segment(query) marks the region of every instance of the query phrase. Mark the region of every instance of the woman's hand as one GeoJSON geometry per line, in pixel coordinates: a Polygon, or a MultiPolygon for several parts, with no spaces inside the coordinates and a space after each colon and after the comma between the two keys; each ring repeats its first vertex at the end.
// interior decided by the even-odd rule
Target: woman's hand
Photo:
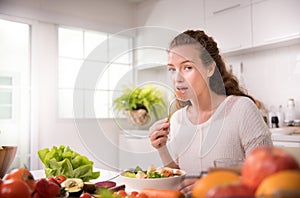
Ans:
{"type": "Polygon", "coordinates": [[[165,146],[167,141],[169,132],[169,128],[170,124],[168,118],[167,118],[160,120],[156,122],[151,126],[149,130],[150,134],[149,136],[151,143],[152,146],[157,149],[162,148],[160,147],[165,146]]]}
{"type": "Polygon", "coordinates": [[[199,180],[199,178],[197,177],[191,177],[193,178],[188,178],[184,179],[181,183],[177,188],[177,190],[181,191],[187,198],[192,196],[192,192],[194,185],[197,180],[199,180]]]}

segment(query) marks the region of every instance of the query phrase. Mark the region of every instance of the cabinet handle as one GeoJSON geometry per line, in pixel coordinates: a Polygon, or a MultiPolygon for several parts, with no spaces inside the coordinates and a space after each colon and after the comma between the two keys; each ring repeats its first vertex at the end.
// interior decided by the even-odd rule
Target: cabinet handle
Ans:
{"type": "Polygon", "coordinates": [[[230,6],[226,8],[221,9],[213,12],[214,15],[227,11],[241,6],[241,4],[235,4],[237,5],[230,6]]]}
{"type": "Polygon", "coordinates": [[[294,33],[286,35],[275,37],[263,40],[265,41],[263,42],[268,42],[280,40],[291,38],[299,36],[300,34],[299,32],[295,33],[294,33]]]}

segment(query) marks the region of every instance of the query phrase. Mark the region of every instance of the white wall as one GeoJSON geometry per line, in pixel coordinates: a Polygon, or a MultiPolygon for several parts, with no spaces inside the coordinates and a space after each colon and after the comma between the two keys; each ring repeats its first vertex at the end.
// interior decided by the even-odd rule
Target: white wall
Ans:
{"type": "Polygon", "coordinates": [[[118,166],[118,152],[115,146],[118,142],[119,129],[113,120],[101,120],[101,122],[92,119],[76,121],[59,119],[57,106],[58,94],[58,81],[57,38],[57,24],[109,32],[115,32],[132,27],[133,19],[133,11],[134,5],[122,0],[90,0],[86,1],[76,0],[52,0],[47,1],[43,0],[0,0],[0,16],[5,19],[28,23],[32,25],[32,41],[31,45],[32,53],[32,83],[31,88],[32,98],[32,119],[31,128],[32,138],[31,169],[38,169],[43,167],[37,155],[37,150],[47,147],[51,147],[54,145],[67,145],[81,154],[88,156],[91,160],[95,162],[95,166],[101,168],[112,169],[118,166]],[[101,131],[109,132],[101,136],[101,131]]]}
{"type": "Polygon", "coordinates": [[[294,45],[274,48],[255,52],[248,53],[241,55],[230,56],[226,57],[226,63],[233,65],[233,71],[238,77],[240,74],[240,62],[243,62],[244,68],[243,70],[245,83],[246,87],[250,94],[254,96],[258,100],[262,101],[265,107],[269,109],[272,105],[276,107],[282,104],[282,107],[286,107],[288,98],[294,98],[299,112],[300,102],[300,65],[296,65],[297,56],[300,56],[300,47],[299,43],[294,45]]]}

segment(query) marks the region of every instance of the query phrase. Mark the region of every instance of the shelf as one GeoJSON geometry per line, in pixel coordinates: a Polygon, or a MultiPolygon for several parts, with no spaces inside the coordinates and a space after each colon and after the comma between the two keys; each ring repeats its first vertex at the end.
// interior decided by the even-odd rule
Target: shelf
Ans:
{"type": "Polygon", "coordinates": [[[232,51],[228,51],[220,52],[225,56],[233,56],[240,55],[262,51],[271,49],[284,47],[300,44],[300,36],[297,36],[297,37],[290,39],[283,39],[279,41],[275,42],[265,43],[267,44],[255,45],[254,46],[247,48],[237,49],[232,51]]]}

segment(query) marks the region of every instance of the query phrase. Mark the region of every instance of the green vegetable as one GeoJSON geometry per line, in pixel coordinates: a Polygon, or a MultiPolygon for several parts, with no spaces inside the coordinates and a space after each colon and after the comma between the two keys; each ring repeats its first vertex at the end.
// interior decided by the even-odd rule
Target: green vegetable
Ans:
{"type": "Polygon", "coordinates": [[[124,176],[127,177],[132,178],[136,178],[136,173],[132,172],[125,172],[124,176]]]}
{"type": "Polygon", "coordinates": [[[136,166],[136,168],[134,170],[135,174],[136,173],[139,171],[143,171],[141,167],[140,166],[136,166]]]}
{"type": "Polygon", "coordinates": [[[148,178],[164,178],[165,176],[160,174],[156,172],[150,172],[152,171],[148,172],[148,178]]]}
{"type": "Polygon", "coordinates": [[[115,198],[117,197],[113,195],[113,192],[106,188],[99,188],[96,190],[96,194],[100,195],[101,198],[115,198]]]}
{"type": "Polygon", "coordinates": [[[61,175],[63,175],[68,178],[79,178],[85,181],[89,181],[89,180],[98,178],[100,176],[100,172],[93,172],[93,162],[86,157],[81,155],[76,152],[71,150],[68,146],[58,146],[60,147],[53,146],[52,149],[46,148],[39,150],[38,153],[40,159],[45,166],[45,171],[46,177],[61,175]]]}

